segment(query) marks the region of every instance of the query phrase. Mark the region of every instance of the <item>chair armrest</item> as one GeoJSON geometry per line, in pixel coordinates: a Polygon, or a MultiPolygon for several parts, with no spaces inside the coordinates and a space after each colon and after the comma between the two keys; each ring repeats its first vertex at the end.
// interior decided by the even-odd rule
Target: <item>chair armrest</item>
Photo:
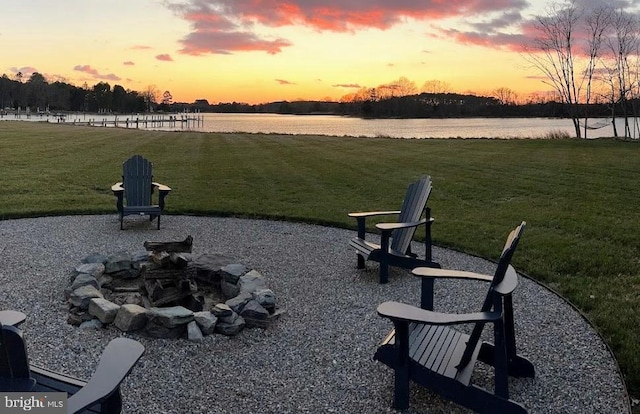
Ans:
{"type": "Polygon", "coordinates": [[[152,185],[156,187],[160,192],[170,192],[171,190],[171,188],[163,184],[155,182],[152,182],[152,185]]]}
{"type": "Polygon", "coordinates": [[[481,322],[492,322],[500,319],[502,313],[494,312],[483,312],[460,314],[450,314],[431,311],[398,302],[388,301],[378,306],[377,311],[380,316],[388,318],[396,322],[413,322],[434,325],[448,325],[481,322]]]}
{"type": "Polygon", "coordinates": [[[123,182],[116,182],[111,188],[111,189],[113,193],[117,198],[116,205],[117,211],[121,214],[122,214],[124,207],[124,191],[123,182]]]}
{"type": "Polygon", "coordinates": [[[393,211],[385,211],[363,212],[359,212],[349,213],[348,215],[357,219],[357,228],[358,226],[357,233],[359,238],[364,240],[366,236],[366,224],[365,222],[367,217],[385,215],[400,214],[402,211],[395,210],[393,211]]]}
{"type": "Polygon", "coordinates": [[[91,378],[86,385],[68,399],[68,412],[73,413],[79,412],[107,398],[117,390],[122,382],[142,355],[144,351],[144,346],[135,340],[124,338],[116,338],[109,343],[102,354],[98,367],[91,378]]]}
{"type": "Polygon", "coordinates": [[[477,280],[490,282],[493,280],[493,276],[466,271],[452,270],[436,268],[424,267],[419,267],[412,270],[413,275],[420,277],[451,279],[458,279],[477,280]]]}
{"type": "Polygon", "coordinates": [[[426,218],[415,222],[395,223],[380,223],[376,224],[376,228],[383,231],[391,231],[397,229],[416,227],[423,224],[426,224],[427,222],[431,223],[435,220],[431,217],[428,221],[426,218]]]}
{"type": "Polygon", "coordinates": [[[357,218],[360,217],[366,217],[384,215],[390,215],[399,214],[402,212],[398,210],[393,210],[395,211],[384,211],[362,212],[356,212],[348,213],[348,216],[357,218]]]}
{"type": "Polygon", "coordinates": [[[112,185],[111,189],[114,193],[123,192],[124,190],[123,184],[122,182],[118,182],[113,185],[112,185]]]}
{"type": "Polygon", "coordinates": [[[9,326],[17,326],[21,324],[26,319],[26,315],[22,312],[10,310],[4,310],[0,312],[0,325],[9,326]]]}

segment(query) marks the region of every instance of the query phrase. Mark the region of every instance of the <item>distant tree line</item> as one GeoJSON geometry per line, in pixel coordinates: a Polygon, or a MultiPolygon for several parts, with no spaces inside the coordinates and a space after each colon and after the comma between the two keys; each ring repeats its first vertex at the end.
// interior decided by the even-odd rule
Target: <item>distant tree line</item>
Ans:
{"type": "MultiPolygon", "coordinates": [[[[0,76],[0,112],[6,108],[45,112],[57,112],[62,111],[83,112],[134,113],[152,111],[177,112],[262,113],[295,114],[327,114],[353,116],[367,118],[437,118],[472,117],[571,117],[571,111],[561,100],[556,101],[542,98],[518,104],[512,91],[507,88],[500,88],[490,97],[447,92],[449,86],[439,81],[427,81],[422,89],[430,92],[417,93],[412,83],[404,78],[372,89],[363,88],[338,102],[332,101],[281,101],[258,104],[251,104],[234,102],[211,104],[205,99],[199,99],[192,103],[174,103],[170,91],[163,92],[159,104],[160,92],[151,85],[143,92],[126,90],[120,85],[112,86],[105,82],[100,82],[91,87],[85,85],[81,87],[58,81],[50,83],[40,74],[35,72],[24,82],[20,73],[12,80],[6,75],[0,76]]],[[[611,103],[581,104],[592,116],[611,117],[611,103]]],[[[627,101],[629,107],[637,105],[636,101],[627,101]]]]}
{"type": "Polygon", "coordinates": [[[18,74],[15,79],[11,79],[5,74],[0,77],[0,111],[8,108],[34,111],[70,111],[131,113],[147,111],[151,97],[147,94],[125,89],[120,85],[112,86],[105,82],[100,82],[90,88],[85,84],[82,88],[67,83],[58,81],[50,83],[38,72],[32,74],[26,82],[22,82],[22,75],[18,74]]]}
{"type": "MultiPolygon", "coordinates": [[[[316,101],[283,101],[258,104],[251,104],[234,102],[228,103],[209,104],[206,100],[200,99],[193,103],[174,103],[170,105],[171,111],[180,112],[254,113],[271,113],[305,115],[322,114],[343,115],[367,118],[444,118],[467,117],[537,117],[564,118],[569,116],[567,108],[562,102],[548,101],[529,102],[522,104],[502,102],[499,98],[450,93],[422,93],[414,95],[344,102],[316,101]]],[[[592,116],[610,117],[610,107],[605,104],[591,104],[588,109],[592,116]]]]}

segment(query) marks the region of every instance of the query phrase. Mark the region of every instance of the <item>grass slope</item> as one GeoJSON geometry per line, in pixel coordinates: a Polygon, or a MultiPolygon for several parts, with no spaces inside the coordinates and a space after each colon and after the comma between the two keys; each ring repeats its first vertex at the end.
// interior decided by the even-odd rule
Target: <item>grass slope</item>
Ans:
{"type": "Polygon", "coordinates": [[[356,224],[345,215],[350,211],[398,208],[408,182],[423,174],[431,175],[435,184],[430,203],[436,223],[432,232],[437,244],[495,259],[509,230],[525,219],[529,224],[514,260],[516,267],[554,288],[585,312],[611,346],[623,370],[631,394],[640,397],[640,208],[640,144],[608,140],[407,140],[302,136],[154,132],[118,129],[75,127],[21,122],[0,122],[0,219],[28,216],[114,212],[115,200],[110,191],[111,184],[119,179],[121,162],[136,152],[154,161],[155,180],[170,185],[174,191],[166,200],[169,214],[207,214],[278,218],[349,227],[356,224]]]}

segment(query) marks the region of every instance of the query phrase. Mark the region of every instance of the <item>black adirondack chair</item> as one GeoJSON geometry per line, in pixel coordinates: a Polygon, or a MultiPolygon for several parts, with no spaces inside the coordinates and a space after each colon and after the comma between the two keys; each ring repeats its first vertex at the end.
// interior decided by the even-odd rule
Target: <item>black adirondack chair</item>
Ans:
{"type": "Polygon", "coordinates": [[[123,229],[123,220],[125,216],[132,215],[148,215],[151,221],[157,218],[157,228],[160,229],[160,218],[165,206],[165,198],[172,189],[165,185],[153,181],[152,164],[151,162],[139,155],[134,155],[123,163],[123,169],[122,182],[115,183],[111,188],[114,194],[117,198],[117,208],[120,218],[120,228],[123,229]],[[153,204],[152,198],[154,190],[158,190],[158,204],[153,204]]]}
{"type": "Polygon", "coordinates": [[[524,222],[509,234],[493,277],[467,272],[460,272],[429,268],[416,269],[415,275],[428,278],[457,278],[490,281],[488,292],[479,313],[447,314],[395,302],[385,302],[378,307],[378,314],[391,320],[395,327],[379,347],[374,358],[395,370],[394,408],[405,409],[409,407],[409,381],[414,382],[430,389],[443,397],[480,413],[527,413],[523,406],[509,398],[508,377],[534,377],[535,371],[530,361],[516,354],[515,333],[513,315],[512,294],[518,283],[517,273],[510,264],[511,259],[525,226],[524,222]],[[477,359],[494,367],[494,393],[470,382],[477,359]],[[493,324],[494,344],[482,341],[481,334],[486,324],[493,324]],[[472,324],[473,328],[470,335],[454,330],[451,325],[472,324]]]}
{"type": "Polygon", "coordinates": [[[66,392],[69,396],[67,407],[67,413],[91,413],[112,414],[121,413],[122,403],[120,385],[144,352],[144,348],[139,342],[125,338],[118,338],[111,341],[104,350],[97,368],[88,382],[43,368],[29,365],[26,344],[22,331],[10,323],[18,324],[24,320],[24,314],[16,316],[20,312],[5,311],[4,315],[0,311],[0,392],[66,392]]]}
{"type": "Polygon", "coordinates": [[[440,267],[440,265],[432,260],[431,233],[431,226],[434,220],[430,215],[430,208],[426,206],[432,187],[430,176],[425,176],[408,186],[401,210],[387,211],[357,212],[349,213],[350,217],[356,218],[358,227],[357,237],[351,239],[349,245],[357,251],[357,267],[361,269],[365,268],[365,259],[379,262],[379,283],[388,283],[388,266],[394,266],[409,269],[421,266],[440,267]],[[398,215],[398,221],[394,223],[380,223],[375,226],[381,233],[381,243],[377,244],[365,239],[366,235],[366,218],[382,215],[398,215]],[[423,259],[411,251],[411,242],[419,225],[425,225],[425,255],[423,259]],[[421,218],[424,211],[425,217],[421,218]]]}

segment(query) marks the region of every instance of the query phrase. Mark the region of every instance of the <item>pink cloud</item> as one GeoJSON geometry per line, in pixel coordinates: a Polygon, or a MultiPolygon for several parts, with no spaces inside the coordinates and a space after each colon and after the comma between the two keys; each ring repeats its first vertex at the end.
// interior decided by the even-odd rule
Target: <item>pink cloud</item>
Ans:
{"type": "Polygon", "coordinates": [[[160,55],[156,55],[155,57],[157,60],[169,62],[173,62],[173,61],[172,57],[168,54],[158,54],[160,55]]]}
{"type": "Polygon", "coordinates": [[[93,68],[89,65],[76,65],[73,70],[85,73],[91,75],[93,78],[103,80],[119,81],[122,79],[116,75],[112,73],[108,74],[100,74],[97,69],[93,68]]]}
{"type": "Polygon", "coordinates": [[[528,5],[526,0],[398,0],[393,2],[386,0],[284,0],[280,1],[266,0],[184,0],[179,4],[174,4],[170,6],[178,15],[191,24],[193,30],[181,40],[183,47],[179,52],[196,55],[210,53],[227,54],[240,51],[264,51],[271,54],[279,53],[284,48],[292,44],[289,40],[280,38],[266,38],[253,31],[257,24],[273,28],[296,25],[309,27],[319,31],[352,32],[361,29],[374,28],[384,30],[409,19],[424,20],[435,20],[452,17],[476,16],[503,13],[502,17],[494,19],[496,26],[521,15],[518,13],[528,5]]]}
{"type": "Polygon", "coordinates": [[[508,34],[497,32],[465,32],[454,29],[450,29],[448,30],[441,30],[439,36],[433,36],[443,39],[453,40],[458,43],[466,45],[471,45],[507,49],[515,51],[523,51],[523,46],[527,40],[526,36],[519,34],[508,34]]]}
{"type": "Polygon", "coordinates": [[[15,67],[11,67],[10,70],[13,74],[21,73],[23,78],[23,79],[27,79],[34,73],[38,72],[39,71],[35,68],[30,66],[24,66],[26,67],[21,67],[19,68],[15,67]]]}
{"type": "MultiPolygon", "coordinates": [[[[505,9],[501,14],[492,14],[492,17],[484,20],[477,16],[473,22],[469,17],[464,20],[469,30],[435,28],[436,32],[432,36],[466,45],[473,45],[507,50],[520,53],[532,51],[531,46],[533,42],[540,34],[536,21],[539,17],[543,21],[547,19],[547,11],[543,11],[540,15],[526,19],[522,17],[519,9],[505,9]]],[[[585,54],[585,47],[589,34],[585,25],[577,24],[572,32],[572,43],[576,45],[575,54],[585,54]]],[[[616,0],[611,0],[612,6],[617,10],[622,10],[638,17],[638,12],[631,9],[631,2],[616,0]]],[[[587,12],[591,9],[602,5],[602,0],[576,0],[577,7],[583,7],[587,12]]],[[[561,11],[563,6],[559,3],[556,10],[561,11]]]]}
{"type": "Polygon", "coordinates": [[[332,85],[333,87],[342,88],[349,88],[358,89],[362,88],[362,86],[358,84],[353,84],[353,83],[351,84],[336,84],[332,85]]]}
{"type": "Polygon", "coordinates": [[[61,75],[53,74],[47,74],[45,75],[44,75],[48,82],[61,82],[68,83],[68,82],[67,78],[61,75]]]}
{"type": "Polygon", "coordinates": [[[59,82],[68,82],[67,78],[61,75],[55,74],[45,73],[41,72],[34,67],[28,66],[23,67],[10,67],[9,71],[15,76],[19,71],[22,75],[23,82],[29,80],[34,73],[38,73],[42,75],[48,83],[59,82]]]}
{"type": "Polygon", "coordinates": [[[185,37],[181,42],[184,46],[179,52],[192,55],[198,55],[210,53],[215,54],[229,54],[233,51],[264,51],[270,54],[276,54],[282,51],[282,48],[292,44],[284,39],[267,40],[263,39],[252,33],[239,31],[233,32],[227,32],[215,30],[196,30],[185,37]]]}
{"type": "MultiPolygon", "coordinates": [[[[289,26],[302,26],[319,31],[348,32],[369,29],[385,30],[409,20],[425,21],[437,26],[443,19],[458,18],[460,23],[453,29],[434,26],[438,36],[459,43],[518,51],[522,51],[527,37],[531,35],[531,20],[526,20],[522,14],[529,4],[527,0],[300,0],[175,0],[166,3],[179,16],[191,25],[191,31],[180,40],[182,46],[180,53],[198,55],[213,53],[224,54],[247,51],[261,51],[275,55],[293,43],[289,40],[275,35],[267,37],[261,29],[268,28],[275,30],[289,26]]],[[[625,0],[609,0],[613,7],[628,10],[632,2],[625,0]]],[[[588,8],[601,4],[603,0],[577,0],[578,5],[588,8]]]]}
{"type": "Polygon", "coordinates": [[[98,75],[98,71],[95,69],[91,68],[91,66],[89,65],[76,65],[74,68],[75,72],[76,71],[82,72],[90,74],[94,76],[98,75]]]}
{"type": "Polygon", "coordinates": [[[135,45],[130,48],[133,50],[148,50],[152,49],[152,47],[145,45],[135,45]]]}
{"type": "Polygon", "coordinates": [[[246,24],[258,23],[266,26],[277,27],[299,24],[322,30],[341,31],[350,31],[356,28],[373,28],[386,29],[409,18],[424,20],[473,15],[524,9],[528,2],[524,0],[451,0],[447,1],[435,0],[397,0],[392,2],[387,0],[322,0],[285,0],[281,1],[265,0],[187,0],[182,9],[208,16],[208,21],[216,25],[227,19],[234,19],[246,24]]]}

